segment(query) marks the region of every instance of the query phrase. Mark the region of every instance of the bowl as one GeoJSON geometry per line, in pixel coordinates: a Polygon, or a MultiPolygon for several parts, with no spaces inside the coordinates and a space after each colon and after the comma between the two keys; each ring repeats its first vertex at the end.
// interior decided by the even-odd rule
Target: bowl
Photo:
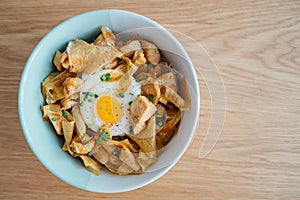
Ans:
{"type": "Polygon", "coordinates": [[[122,10],[97,10],[81,14],[71,18],[61,23],[52,30],[40,41],[31,54],[24,68],[20,83],[18,105],[20,121],[27,142],[33,152],[40,162],[52,173],[60,179],[69,184],[76,187],[93,192],[110,193],[123,192],[142,187],[156,180],[173,167],[182,156],[187,149],[194,135],[198,119],[200,107],[200,96],[198,83],[196,74],[191,61],[184,49],[174,36],[159,24],[145,17],[138,14],[122,10]],[[83,39],[91,42],[99,33],[101,26],[106,26],[115,32],[123,34],[118,35],[125,38],[140,37],[150,41],[156,44],[165,58],[172,64],[174,68],[185,76],[188,81],[188,87],[191,98],[191,108],[187,111],[185,111],[177,134],[166,147],[163,152],[158,158],[157,162],[153,165],[143,174],[139,175],[119,176],[111,173],[103,168],[100,176],[96,176],[84,168],[80,162],[69,155],[68,153],[61,150],[63,140],[55,135],[54,131],[51,124],[43,121],[40,106],[45,104],[44,100],[41,94],[41,83],[46,76],[54,69],[52,62],[53,56],[56,50],[63,50],[69,41],[75,39],[83,39]]]}

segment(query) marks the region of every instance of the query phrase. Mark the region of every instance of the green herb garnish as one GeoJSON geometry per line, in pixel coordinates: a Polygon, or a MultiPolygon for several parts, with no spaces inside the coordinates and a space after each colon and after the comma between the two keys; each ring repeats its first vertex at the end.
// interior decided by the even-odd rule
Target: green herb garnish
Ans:
{"type": "Polygon", "coordinates": [[[127,137],[124,135],[123,136],[119,136],[119,140],[123,140],[127,137]]]}
{"type": "Polygon", "coordinates": [[[119,60],[118,63],[118,65],[120,65],[124,63],[124,60],[119,60]]]}
{"type": "Polygon", "coordinates": [[[100,97],[96,94],[94,94],[94,97],[96,98],[100,97]]]}
{"type": "Polygon", "coordinates": [[[82,92],[83,95],[85,95],[83,101],[81,102],[81,106],[82,105],[84,101],[88,98],[89,94],[89,92],[82,92]]]}
{"type": "Polygon", "coordinates": [[[109,73],[106,75],[106,81],[111,80],[110,76],[112,75],[109,73]]]}
{"type": "Polygon", "coordinates": [[[133,134],[133,129],[131,125],[129,128],[129,133],[132,134],[133,134]]]}
{"type": "Polygon", "coordinates": [[[122,99],[124,97],[124,93],[122,92],[120,92],[119,95],[122,99]]]}
{"type": "Polygon", "coordinates": [[[133,96],[135,95],[131,92],[130,91],[129,95],[133,96]]]}
{"type": "Polygon", "coordinates": [[[106,77],[107,76],[103,75],[100,77],[101,81],[106,81],[106,77]]]}
{"type": "Polygon", "coordinates": [[[156,112],[156,115],[160,115],[160,111],[158,109],[156,112]]]}
{"type": "Polygon", "coordinates": [[[66,118],[68,116],[68,112],[64,111],[66,112],[63,112],[62,116],[66,118]]]}
{"type": "Polygon", "coordinates": [[[131,105],[133,101],[129,101],[128,104],[131,105]]]}
{"type": "Polygon", "coordinates": [[[157,123],[161,128],[163,124],[163,123],[161,119],[157,119],[157,123]]]}
{"type": "Polygon", "coordinates": [[[110,136],[109,132],[105,132],[103,136],[102,136],[104,141],[108,141],[109,136],[110,136]]]}
{"type": "Polygon", "coordinates": [[[90,152],[89,151],[87,155],[90,157],[92,156],[92,153],[90,152]]]}
{"type": "MultiPolygon", "coordinates": [[[[97,140],[98,143],[101,143],[102,140],[107,141],[108,141],[109,136],[110,136],[109,132],[105,131],[107,132],[105,132],[102,134],[101,134],[101,135],[97,140]]],[[[101,133],[104,131],[102,130],[103,129],[99,129],[99,133],[100,131],[101,130],[101,133]]]]}
{"type": "Polygon", "coordinates": [[[100,127],[98,132],[101,133],[103,132],[103,129],[101,128],[100,127]]]}
{"type": "Polygon", "coordinates": [[[97,139],[97,143],[101,143],[102,139],[102,137],[100,137],[97,139]]]}
{"type": "Polygon", "coordinates": [[[115,150],[111,153],[115,156],[118,156],[119,154],[120,153],[116,150],[115,150]]]}
{"type": "Polygon", "coordinates": [[[152,103],[154,100],[155,96],[152,94],[149,95],[149,99],[152,103]]]}
{"type": "Polygon", "coordinates": [[[54,123],[57,119],[55,117],[52,117],[51,119],[54,123]]]}
{"type": "Polygon", "coordinates": [[[111,74],[110,73],[106,73],[108,74],[105,74],[100,77],[101,81],[107,81],[111,80],[111,76],[110,78],[111,74]]]}

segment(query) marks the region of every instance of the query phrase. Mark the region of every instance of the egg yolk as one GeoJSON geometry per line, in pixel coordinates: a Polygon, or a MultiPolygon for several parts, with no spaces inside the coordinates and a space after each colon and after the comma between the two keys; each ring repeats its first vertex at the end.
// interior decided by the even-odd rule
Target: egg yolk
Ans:
{"type": "Polygon", "coordinates": [[[122,114],[122,107],[120,103],[116,100],[113,98],[109,96],[104,96],[100,98],[97,103],[97,112],[100,119],[107,123],[115,124],[116,123],[121,120],[122,114]]]}

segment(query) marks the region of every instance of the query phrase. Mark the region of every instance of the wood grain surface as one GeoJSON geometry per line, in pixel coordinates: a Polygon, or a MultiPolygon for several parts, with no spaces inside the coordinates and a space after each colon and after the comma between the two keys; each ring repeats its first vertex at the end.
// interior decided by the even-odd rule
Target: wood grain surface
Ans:
{"type": "Polygon", "coordinates": [[[133,1],[87,0],[45,1],[0,0],[0,47],[1,51],[0,64],[0,141],[0,199],[152,199],[300,199],[300,0],[287,1],[275,0],[264,1],[214,0],[210,1],[166,0],[133,1]],[[130,192],[115,194],[103,194],[87,192],[73,187],[63,182],[50,173],[34,156],[26,142],[19,123],[17,107],[17,95],[20,77],[26,61],[32,50],[44,35],[61,22],[77,14],[96,9],[123,9],[139,13],[156,21],[167,28],[183,33],[192,38],[204,47],[218,68],[223,79],[226,93],[226,107],[222,108],[226,113],[224,128],[218,142],[208,156],[202,159],[199,158],[199,150],[209,127],[212,114],[212,104],[205,78],[198,74],[201,93],[201,114],[196,135],[189,149],[175,166],[166,174],[156,181],[142,188],[130,192]]]}

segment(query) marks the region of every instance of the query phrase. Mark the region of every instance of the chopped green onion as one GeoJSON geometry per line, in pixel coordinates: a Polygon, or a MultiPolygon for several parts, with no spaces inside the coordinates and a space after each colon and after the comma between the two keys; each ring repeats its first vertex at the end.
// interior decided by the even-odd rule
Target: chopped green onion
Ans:
{"type": "Polygon", "coordinates": [[[128,104],[131,105],[132,103],[132,101],[129,101],[128,104]]]}
{"type": "Polygon", "coordinates": [[[133,96],[135,95],[131,92],[130,91],[129,95],[133,96]]]}
{"type": "Polygon", "coordinates": [[[123,136],[119,136],[119,140],[123,140],[127,137],[124,135],[123,136]]]}
{"type": "Polygon", "coordinates": [[[122,92],[120,92],[119,95],[122,99],[124,97],[124,93],[122,92]]]}
{"type": "Polygon", "coordinates": [[[106,81],[106,77],[107,76],[103,75],[100,77],[101,81],[106,81]]]}
{"type": "Polygon", "coordinates": [[[92,155],[91,151],[90,153],[89,151],[87,155],[91,157],[92,155]]]}
{"type": "Polygon", "coordinates": [[[96,98],[100,97],[96,94],[94,94],[94,97],[96,98]]]}
{"type": "Polygon", "coordinates": [[[163,124],[163,123],[161,119],[157,119],[157,123],[161,128],[163,124]]]}
{"type": "Polygon", "coordinates": [[[110,135],[109,132],[105,132],[103,136],[103,140],[107,141],[110,135]]]}
{"type": "Polygon", "coordinates": [[[88,102],[92,102],[92,99],[88,99],[88,102]]]}
{"type": "Polygon", "coordinates": [[[141,94],[138,94],[137,97],[141,96],[141,94]]]}
{"type": "Polygon", "coordinates": [[[107,81],[111,79],[110,76],[111,76],[109,72],[106,76],[106,81],[107,81]]]}
{"type": "Polygon", "coordinates": [[[120,65],[124,63],[124,60],[119,60],[118,63],[118,65],[120,65]]]}
{"type": "Polygon", "coordinates": [[[84,101],[88,98],[89,92],[86,92],[85,95],[84,100],[82,101],[84,101]]]}
{"type": "Polygon", "coordinates": [[[129,128],[129,133],[132,134],[133,134],[133,129],[131,125],[129,128]]]}
{"type": "Polygon", "coordinates": [[[82,92],[83,95],[85,95],[89,92],[82,92]]]}
{"type": "Polygon", "coordinates": [[[99,128],[99,133],[102,133],[103,131],[103,129],[101,128],[99,128]]]}
{"type": "Polygon", "coordinates": [[[54,122],[57,120],[55,119],[57,118],[53,117],[50,119],[54,122]]]}
{"type": "Polygon", "coordinates": [[[119,154],[120,153],[116,150],[115,150],[111,153],[115,156],[118,156],[119,154]]]}
{"type": "Polygon", "coordinates": [[[62,116],[66,118],[68,116],[68,112],[63,112],[62,116]]]}
{"type": "Polygon", "coordinates": [[[110,78],[111,74],[110,73],[106,73],[108,74],[105,74],[100,77],[101,81],[107,81],[111,80],[111,76],[110,78]]]}
{"type": "Polygon", "coordinates": [[[158,109],[156,112],[156,115],[160,115],[160,111],[158,109]]]}
{"type": "Polygon", "coordinates": [[[152,103],[154,100],[155,96],[152,94],[149,95],[149,99],[152,103]]]}
{"type": "Polygon", "coordinates": [[[102,137],[100,137],[97,139],[97,143],[101,143],[102,139],[102,137]]]}

